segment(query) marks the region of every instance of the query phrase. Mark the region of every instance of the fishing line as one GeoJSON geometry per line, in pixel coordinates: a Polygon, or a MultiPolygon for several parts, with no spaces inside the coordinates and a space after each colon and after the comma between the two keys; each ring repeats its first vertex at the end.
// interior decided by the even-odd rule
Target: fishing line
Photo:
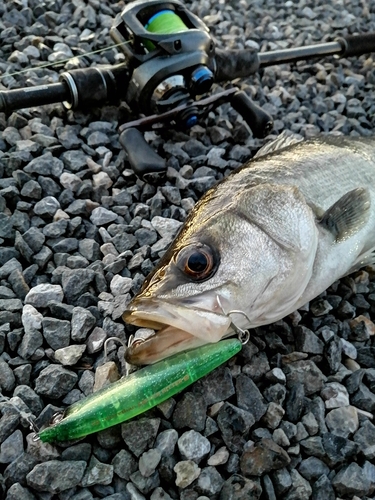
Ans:
{"type": "Polygon", "coordinates": [[[30,66],[22,70],[12,73],[6,73],[0,76],[1,78],[15,76],[22,74],[31,70],[43,69],[52,67],[64,64],[76,58],[81,58],[106,51],[121,46],[125,45],[130,43],[130,40],[125,42],[121,42],[110,46],[93,51],[80,54],[61,60],[39,66],[30,66]]]}
{"type": "Polygon", "coordinates": [[[39,430],[35,423],[32,419],[31,417],[32,413],[27,413],[16,406],[14,402],[8,397],[7,397],[2,394],[0,394],[0,403],[2,402],[10,404],[19,414],[21,417],[27,421],[29,425],[31,430],[35,433],[39,433],[39,430]]]}

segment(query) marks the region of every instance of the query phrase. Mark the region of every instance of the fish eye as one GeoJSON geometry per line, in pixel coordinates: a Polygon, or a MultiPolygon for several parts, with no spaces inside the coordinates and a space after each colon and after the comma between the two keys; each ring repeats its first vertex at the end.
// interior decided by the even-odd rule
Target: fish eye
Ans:
{"type": "Polygon", "coordinates": [[[214,253],[210,247],[206,245],[201,245],[197,246],[192,246],[182,249],[177,258],[177,265],[182,272],[191,278],[198,280],[204,280],[211,276],[216,268],[217,261],[215,258],[214,253]]]}

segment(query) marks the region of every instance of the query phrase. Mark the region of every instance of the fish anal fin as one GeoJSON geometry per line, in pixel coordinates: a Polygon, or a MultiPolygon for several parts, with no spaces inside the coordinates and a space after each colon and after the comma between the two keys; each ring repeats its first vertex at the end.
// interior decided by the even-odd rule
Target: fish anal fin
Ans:
{"type": "Polygon", "coordinates": [[[322,227],[331,233],[337,242],[342,241],[359,231],[364,224],[368,221],[371,202],[369,191],[365,188],[357,188],[344,195],[336,202],[324,213],[319,222],[322,227]]]}

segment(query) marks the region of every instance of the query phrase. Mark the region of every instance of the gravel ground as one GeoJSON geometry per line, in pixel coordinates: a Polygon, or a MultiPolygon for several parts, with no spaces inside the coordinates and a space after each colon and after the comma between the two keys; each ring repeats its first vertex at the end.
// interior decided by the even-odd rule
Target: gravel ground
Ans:
{"type": "MultiPolygon", "coordinates": [[[[241,354],[197,384],[142,417],[65,447],[32,442],[26,416],[32,414],[41,426],[57,410],[91,393],[105,379],[116,378],[116,370],[95,370],[104,363],[103,344],[108,335],[125,339],[133,331],[121,322],[121,311],[155,264],[191,208],[205,190],[253,155],[263,141],[254,139],[240,117],[225,104],[187,134],[169,131],[160,137],[147,133],[147,139],[167,158],[169,168],[165,185],[157,189],[134,178],[119,144],[116,127],[128,114],[127,106],[107,106],[83,113],[67,111],[58,103],[0,116],[0,390],[7,400],[0,403],[0,497],[8,500],[55,499],[67,500],[216,499],[373,499],[375,488],[375,427],[371,416],[375,408],[375,325],[370,318],[375,311],[375,266],[343,279],[293,316],[268,327],[256,329],[241,354]]],[[[369,55],[342,61],[331,57],[314,62],[268,68],[253,78],[237,83],[274,116],[276,134],[287,129],[308,137],[327,132],[356,136],[374,133],[374,62],[369,55]]],[[[123,2],[70,0],[8,0],[0,5],[0,73],[30,68],[26,73],[1,78],[0,88],[57,82],[59,71],[92,64],[114,63],[124,58],[113,49],[49,69],[37,69],[44,61],[57,61],[111,45],[108,33],[114,17],[124,6],[123,2]]],[[[260,47],[261,51],[331,40],[334,36],[375,30],[375,1],[347,0],[331,2],[251,0],[213,2],[206,0],[187,3],[209,26],[219,47],[260,47]]],[[[111,350],[110,359],[122,371],[121,350],[111,350]]]]}

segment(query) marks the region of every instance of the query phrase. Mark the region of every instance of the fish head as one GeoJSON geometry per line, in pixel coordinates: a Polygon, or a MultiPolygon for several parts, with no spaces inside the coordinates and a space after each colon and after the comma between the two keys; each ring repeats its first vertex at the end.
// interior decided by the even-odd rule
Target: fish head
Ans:
{"type": "Polygon", "coordinates": [[[312,212],[296,188],[266,185],[220,193],[207,194],[191,213],[178,235],[153,272],[147,277],[141,290],[130,303],[123,316],[125,321],[134,325],[155,329],[157,333],[145,341],[137,342],[128,349],[126,357],[130,364],[150,364],[180,351],[218,340],[233,333],[233,324],[240,327],[254,327],[274,321],[292,311],[291,306],[302,293],[311,276],[317,241],[317,233],[312,212]]]}

